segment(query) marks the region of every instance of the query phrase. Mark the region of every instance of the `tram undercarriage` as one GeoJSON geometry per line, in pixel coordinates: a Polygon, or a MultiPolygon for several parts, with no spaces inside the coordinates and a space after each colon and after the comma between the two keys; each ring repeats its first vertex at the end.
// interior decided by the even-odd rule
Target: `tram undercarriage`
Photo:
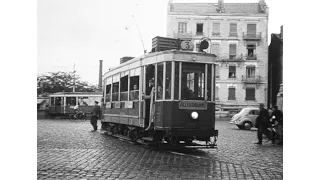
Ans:
{"type": "Polygon", "coordinates": [[[190,147],[197,148],[214,148],[218,145],[216,143],[218,135],[218,131],[213,129],[201,130],[184,129],[158,130],[154,130],[146,131],[141,127],[130,126],[125,124],[121,124],[106,122],[102,122],[102,130],[105,134],[130,141],[135,143],[147,145],[160,148],[168,148],[169,145],[171,149],[172,148],[186,148],[190,147]],[[164,147],[165,144],[168,147],[164,147]],[[188,136],[184,135],[188,134],[188,136]]]}

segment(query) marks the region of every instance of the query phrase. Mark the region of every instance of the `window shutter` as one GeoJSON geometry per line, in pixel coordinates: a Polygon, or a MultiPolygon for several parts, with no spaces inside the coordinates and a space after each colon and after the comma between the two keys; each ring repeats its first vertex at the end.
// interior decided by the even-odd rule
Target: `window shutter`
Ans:
{"type": "Polygon", "coordinates": [[[235,100],[235,91],[236,89],[232,87],[229,88],[229,92],[228,95],[229,93],[228,100],[235,100]]]}
{"type": "Polygon", "coordinates": [[[236,44],[229,44],[229,55],[236,55],[236,44]]]}
{"type": "Polygon", "coordinates": [[[250,37],[255,37],[256,35],[256,24],[247,24],[247,35],[250,37]]]}
{"type": "Polygon", "coordinates": [[[179,34],[181,34],[186,33],[187,29],[187,23],[185,22],[179,22],[178,25],[178,30],[179,34]]]}
{"type": "Polygon", "coordinates": [[[218,100],[219,100],[219,92],[218,94],[219,90],[219,87],[217,85],[215,88],[215,99],[218,100]]]}
{"type": "Polygon", "coordinates": [[[218,44],[213,44],[212,47],[212,53],[218,56],[220,51],[220,45],[218,44]]]}
{"type": "Polygon", "coordinates": [[[213,23],[213,33],[211,34],[216,35],[220,35],[220,23],[213,23]]]}
{"type": "Polygon", "coordinates": [[[219,78],[219,66],[216,66],[215,71],[216,78],[219,78]]]}
{"type": "Polygon", "coordinates": [[[255,88],[246,88],[246,100],[255,100],[255,88]]]}
{"type": "Polygon", "coordinates": [[[237,36],[237,23],[230,23],[230,31],[229,35],[232,36],[237,36]]]}

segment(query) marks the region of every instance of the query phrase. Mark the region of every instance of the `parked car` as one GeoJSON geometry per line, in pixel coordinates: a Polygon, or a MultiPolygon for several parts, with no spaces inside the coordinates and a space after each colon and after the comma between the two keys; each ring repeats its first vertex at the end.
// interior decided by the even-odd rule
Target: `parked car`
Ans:
{"type": "Polygon", "coordinates": [[[230,122],[230,124],[234,124],[238,126],[239,130],[240,129],[250,130],[253,126],[254,128],[256,124],[256,119],[259,114],[259,108],[255,107],[248,107],[244,108],[238,113],[233,116],[230,122]]]}

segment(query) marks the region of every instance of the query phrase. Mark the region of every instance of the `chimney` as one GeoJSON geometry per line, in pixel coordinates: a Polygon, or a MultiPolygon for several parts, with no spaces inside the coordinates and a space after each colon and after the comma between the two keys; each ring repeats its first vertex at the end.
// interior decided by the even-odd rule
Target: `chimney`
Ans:
{"type": "Polygon", "coordinates": [[[280,39],[283,39],[283,24],[280,29],[280,39]]]}
{"type": "Polygon", "coordinates": [[[98,60],[100,61],[99,70],[99,82],[98,91],[100,91],[101,93],[102,89],[102,64],[103,60],[98,60]]]}
{"type": "Polygon", "coordinates": [[[225,12],[224,4],[224,0],[218,0],[218,5],[217,10],[218,12],[223,13],[225,12]]]}

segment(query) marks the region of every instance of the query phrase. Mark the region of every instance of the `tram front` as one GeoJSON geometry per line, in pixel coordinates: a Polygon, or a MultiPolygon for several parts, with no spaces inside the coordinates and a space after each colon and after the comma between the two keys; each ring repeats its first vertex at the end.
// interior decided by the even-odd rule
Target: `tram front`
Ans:
{"type": "Polygon", "coordinates": [[[215,97],[214,93],[215,87],[215,65],[213,62],[215,56],[212,54],[193,53],[181,54],[178,53],[174,56],[176,60],[169,64],[172,69],[170,76],[163,75],[161,66],[156,68],[157,74],[156,72],[157,77],[164,77],[164,80],[157,78],[158,83],[164,81],[166,85],[165,90],[157,87],[157,99],[162,95],[166,96],[166,92],[170,88],[172,93],[171,100],[165,100],[160,102],[156,100],[156,120],[157,120],[155,128],[157,130],[164,130],[168,141],[172,141],[177,142],[182,141],[189,143],[195,140],[206,141],[206,142],[210,141],[210,137],[217,136],[218,132],[215,128],[215,103],[214,101],[215,97]]]}

